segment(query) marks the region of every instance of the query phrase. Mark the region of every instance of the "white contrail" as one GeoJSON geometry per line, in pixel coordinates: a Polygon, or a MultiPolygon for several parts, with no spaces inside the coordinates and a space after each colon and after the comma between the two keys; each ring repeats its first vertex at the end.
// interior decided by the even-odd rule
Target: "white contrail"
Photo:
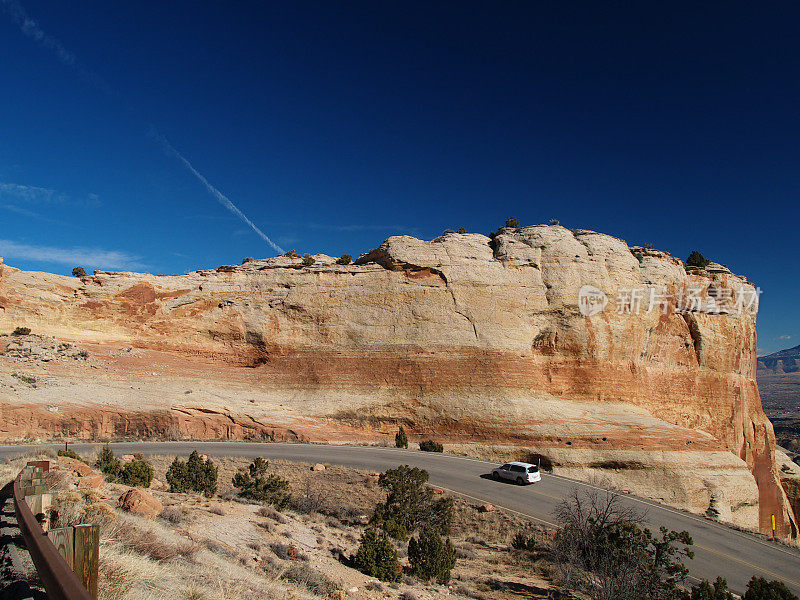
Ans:
{"type": "MultiPolygon", "coordinates": [[[[75,54],[66,49],[60,41],[44,32],[35,20],[30,17],[18,0],[0,0],[0,5],[25,35],[54,53],[62,63],[76,71],[80,76],[105,93],[114,96],[118,95],[98,75],[83,66],[78,60],[75,54]]],[[[221,204],[248,225],[269,245],[276,251],[281,254],[285,251],[277,245],[265,234],[231,201],[215,187],[182,155],[170,144],[168,140],[151,125],[149,129],[152,136],[171,154],[178,158],[181,162],[206,188],[221,204]]]]}
{"type": "Polygon", "coordinates": [[[284,250],[274,242],[259,228],[228,198],[223,194],[214,186],[199,172],[193,166],[190,161],[177,151],[163,135],[159,133],[153,128],[151,128],[151,134],[164,148],[169,153],[176,157],[206,188],[222,205],[243,221],[270,246],[279,254],[283,254],[284,250]]]}

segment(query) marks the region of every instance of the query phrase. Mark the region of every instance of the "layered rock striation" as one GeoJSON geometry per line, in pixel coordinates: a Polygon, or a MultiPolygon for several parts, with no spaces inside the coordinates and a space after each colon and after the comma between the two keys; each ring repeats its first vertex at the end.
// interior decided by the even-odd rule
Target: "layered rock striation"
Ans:
{"type": "Polygon", "coordinates": [[[564,471],[583,478],[599,472],[635,492],[765,532],[774,513],[783,536],[797,532],[776,472],[773,428],[762,410],[756,383],[755,287],[718,264],[692,269],[662,251],[633,247],[611,236],[552,225],[502,229],[493,239],[477,234],[447,234],[429,242],[406,236],[393,237],[349,266],[319,254],[311,267],[285,256],[178,276],[101,272],[80,279],[0,267],[0,332],[24,325],[39,333],[82,344],[100,358],[90,377],[103,381],[105,392],[87,390],[83,396],[58,384],[67,374],[50,372],[55,389],[0,388],[5,416],[0,431],[7,439],[88,431],[74,425],[96,415],[107,426],[91,426],[91,435],[159,435],[236,438],[263,435],[276,439],[376,439],[392,434],[398,422],[419,436],[433,436],[465,448],[503,448],[505,453],[536,451],[556,457],[564,471]],[[119,359],[121,346],[132,347],[145,354],[119,359]],[[155,377],[147,378],[148,364],[162,365],[155,377]],[[202,394],[180,390],[190,385],[203,387],[202,394]]]}

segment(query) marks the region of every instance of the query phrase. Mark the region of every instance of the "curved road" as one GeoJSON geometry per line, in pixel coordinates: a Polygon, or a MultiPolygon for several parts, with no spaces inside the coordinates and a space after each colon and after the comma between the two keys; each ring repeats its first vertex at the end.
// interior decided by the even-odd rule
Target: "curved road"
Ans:
{"type": "MultiPolygon", "coordinates": [[[[428,470],[432,484],[476,501],[490,503],[555,528],[555,507],[577,489],[589,489],[595,486],[544,473],[541,482],[523,487],[497,482],[481,476],[490,472],[495,463],[451,455],[365,446],[340,446],[305,444],[229,442],[132,442],[110,444],[117,454],[140,452],[144,454],[188,454],[194,449],[212,456],[262,457],[309,462],[323,462],[372,471],[383,471],[406,463],[428,470]]],[[[632,496],[621,495],[622,502],[644,514],[644,523],[655,531],[662,525],[675,530],[688,530],[694,541],[695,559],[688,562],[692,579],[725,577],[732,591],[743,593],[752,575],[781,580],[796,594],[800,595],[800,552],[680,511],[632,496]]],[[[42,449],[46,446],[0,446],[0,458],[42,449]]],[[[90,451],[100,444],[76,444],[69,447],[80,453],[90,451]]]]}

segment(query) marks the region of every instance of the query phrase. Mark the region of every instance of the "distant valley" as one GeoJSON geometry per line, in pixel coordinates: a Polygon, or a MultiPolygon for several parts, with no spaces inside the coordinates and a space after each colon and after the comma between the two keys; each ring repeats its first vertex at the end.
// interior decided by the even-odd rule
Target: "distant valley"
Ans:
{"type": "Polygon", "coordinates": [[[781,445],[795,452],[800,452],[800,345],[776,352],[759,358],[757,364],[757,380],[764,410],[774,425],[777,441],[781,445]]]}

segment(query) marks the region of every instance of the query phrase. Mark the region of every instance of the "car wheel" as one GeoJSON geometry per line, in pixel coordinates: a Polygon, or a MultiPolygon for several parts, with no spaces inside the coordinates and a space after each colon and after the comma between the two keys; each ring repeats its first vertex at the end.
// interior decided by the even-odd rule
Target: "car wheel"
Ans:
{"type": "Polygon", "coordinates": [[[516,481],[517,484],[520,485],[524,485],[524,480],[520,477],[518,477],[516,481]]]}
{"type": "Polygon", "coordinates": [[[496,472],[492,472],[492,478],[495,480],[499,480],[500,478],[499,474],[496,472]]]}

